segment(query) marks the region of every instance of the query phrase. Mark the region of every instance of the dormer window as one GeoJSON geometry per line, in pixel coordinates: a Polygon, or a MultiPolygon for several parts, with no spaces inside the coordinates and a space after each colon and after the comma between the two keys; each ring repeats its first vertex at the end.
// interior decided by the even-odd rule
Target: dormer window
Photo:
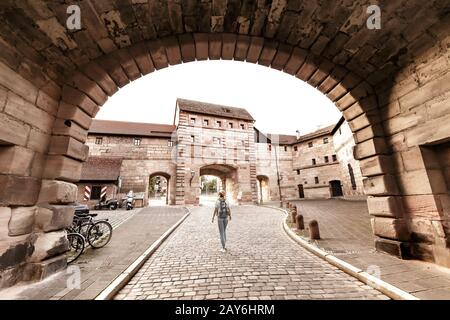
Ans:
{"type": "Polygon", "coordinates": [[[228,127],[229,129],[233,129],[233,123],[231,122],[229,122],[228,127]]]}
{"type": "Polygon", "coordinates": [[[190,119],[190,123],[191,125],[195,125],[196,121],[196,118],[192,117],[190,119]]]}
{"type": "Polygon", "coordinates": [[[245,125],[244,124],[240,124],[240,128],[243,130],[245,130],[245,125]]]}
{"type": "Polygon", "coordinates": [[[203,125],[205,126],[209,126],[209,120],[208,119],[204,119],[203,121],[203,125]]]}
{"type": "Polygon", "coordinates": [[[140,146],[141,142],[141,139],[139,138],[134,138],[133,142],[134,144],[134,146],[140,146]]]}
{"type": "Polygon", "coordinates": [[[95,144],[100,145],[102,144],[103,138],[101,137],[96,137],[95,144]]]}

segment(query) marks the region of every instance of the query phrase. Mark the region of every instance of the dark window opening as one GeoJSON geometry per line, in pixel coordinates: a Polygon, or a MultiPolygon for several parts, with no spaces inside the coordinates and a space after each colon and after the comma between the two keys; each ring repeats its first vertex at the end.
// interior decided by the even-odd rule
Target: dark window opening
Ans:
{"type": "Polygon", "coordinates": [[[316,165],[316,159],[312,159],[312,165],[316,165]]]}
{"type": "Polygon", "coordinates": [[[308,147],[311,147],[309,148],[313,147],[313,142],[309,142],[308,145],[308,147]]]}
{"type": "Polygon", "coordinates": [[[101,196],[101,191],[102,187],[100,186],[93,186],[91,190],[91,195],[90,200],[99,200],[101,196]]]}
{"type": "Polygon", "coordinates": [[[352,164],[348,164],[348,169],[350,177],[350,179],[353,191],[354,190],[358,189],[357,188],[356,182],[353,169],[351,165],[352,164]]]}
{"type": "Polygon", "coordinates": [[[100,145],[102,144],[103,138],[101,137],[97,137],[95,143],[95,144],[100,145]]]}
{"type": "Polygon", "coordinates": [[[272,147],[269,143],[268,148],[268,150],[271,151],[272,149],[272,147]]]}
{"type": "Polygon", "coordinates": [[[315,179],[315,184],[319,184],[319,178],[317,177],[313,178],[315,179]]]}
{"type": "Polygon", "coordinates": [[[210,120],[207,119],[203,120],[203,122],[204,126],[208,126],[209,125],[209,121],[210,120]]]}
{"type": "Polygon", "coordinates": [[[325,163],[328,163],[329,162],[329,158],[330,157],[326,156],[324,158],[325,163]]]}
{"type": "Polygon", "coordinates": [[[294,151],[298,151],[298,147],[296,146],[294,146],[294,151]]]}
{"type": "Polygon", "coordinates": [[[335,162],[337,161],[337,156],[336,155],[332,155],[332,159],[334,163],[335,162]]]}
{"type": "Polygon", "coordinates": [[[287,146],[284,146],[284,151],[287,152],[288,150],[287,146]]]}
{"type": "Polygon", "coordinates": [[[245,126],[246,125],[242,124],[240,126],[242,130],[245,130],[245,126]]]}
{"type": "Polygon", "coordinates": [[[328,144],[329,140],[328,142],[328,138],[324,138],[323,141],[324,144],[328,144]]]}
{"type": "Polygon", "coordinates": [[[300,170],[299,169],[295,170],[297,171],[297,175],[300,175],[300,170]]]}

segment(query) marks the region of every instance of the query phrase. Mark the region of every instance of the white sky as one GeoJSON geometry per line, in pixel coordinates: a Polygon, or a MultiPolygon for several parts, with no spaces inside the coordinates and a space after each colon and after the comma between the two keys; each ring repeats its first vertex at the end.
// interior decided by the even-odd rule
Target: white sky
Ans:
{"type": "Polygon", "coordinates": [[[121,89],[102,107],[95,119],[173,124],[176,97],[243,108],[247,109],[256,121],[255,126],[264,133],[295,134],[298,129],[302,135],[337,122],[341,116],[340,112],[332,102],[323,94],[306,83],[288,74],[262,66],[249,63],[234,61],[198,61],[169,67],[150,74],[135,81],[121,89]]]}

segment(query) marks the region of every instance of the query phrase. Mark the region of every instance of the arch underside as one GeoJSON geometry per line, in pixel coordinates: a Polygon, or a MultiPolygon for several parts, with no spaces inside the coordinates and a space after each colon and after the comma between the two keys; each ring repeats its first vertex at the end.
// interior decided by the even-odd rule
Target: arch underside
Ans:
{"type": "MultiPolygon", "coordinates": [[[[0,182],[4,187],[0,192],[0,210],[9,218],[18,207],[37,212],[40,204],[65,205],[75,200],[76,190],[72,183],[79,180],[83,161],[87,159],[88,149],[84,144],[92,120],[110,96],[129,83],[143,76],[172,65],[210,59],[234,60],[255,63],[282,71],[310,84],[332,100],[348,122],[355,139],[354,157],[360,162],[374,232],[377,237],[376,248],[400,256],[412,256],[450,266],[449,241],[448,183],[435,164],[439,163],[445,173],[445,142],[449,141],[450,59],[448,54],[450,6],[446,1],[379,1],[382,8],[382,29],[367,30],[365,8],[370,1],[355,1],[345,6],[338,1],[326,6],[320,6],[318,1],[195,2],[181,3],[170,1],[154,6],[144,0],[136,3],[105,0],[100,2],[80,1],[83,29],[72,32],[65,30],[65,11],[62,3],[39,1],[17,1],[0,5],[2,24],[0,31],[0,182]]],[[[7,268],[31,264],[40,269],[47,255],[12,262],[7,268]]],[[[11,248],[22,244],[18,239],[5,236],[11,248]]],[[[32,229],[40,237],[46,236],[43,230],[32,229]]],[[[34,246],[31,240],[24,240],[28,246],[34,246]]],[[[60,232],[61,226],[50,232],[60,232]]]]}

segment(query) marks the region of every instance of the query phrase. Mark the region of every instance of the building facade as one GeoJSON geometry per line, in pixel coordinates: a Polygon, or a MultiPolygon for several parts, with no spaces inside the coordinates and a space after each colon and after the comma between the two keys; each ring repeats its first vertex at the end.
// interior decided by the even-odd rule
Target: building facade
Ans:
{"type": "MultiPolygon", "coordinates": [[[[362,185],[362,177],[358,163],[353,157],[353,150],[354,143],[351,131],[346,122],[341,119],[337,124],[303,136],[264,134],[254,127],[255,119],[244,109],[182,99],[177,99],[173,125],[167,125],[98,120],[94,120],[89,132],[87,143],[90,149],[89,154],[90,159],[120,159],[120,167],[116,181],[117,197],[131,190],[142,198],[143,205],[147,205],[154,195],[154,177],[164,181],[166,204],[199,204],[201,192],[201,177],[207,175],[217,176],[231,203],[249,203],[273,201],[282,201],[305,198],[358,197],[364,196],[362,185]]],[[[99,187],[99,183],[82,178],[79,187],[79,193],[90,187],[99,187]]],[[[87,161],[84,166],[91,166],[93,161],[87,161]]],[[[83,173],[92,169],[84,168],[83,173]]],[[[111,180],[106,185],[111,186],[111,180]]]]}

